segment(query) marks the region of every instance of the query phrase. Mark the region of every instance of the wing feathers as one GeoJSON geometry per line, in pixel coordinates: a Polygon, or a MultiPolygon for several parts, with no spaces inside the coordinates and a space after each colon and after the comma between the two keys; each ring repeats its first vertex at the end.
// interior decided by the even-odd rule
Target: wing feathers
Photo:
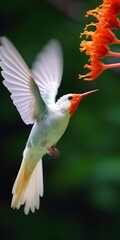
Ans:
{"type": "Polygon", "coordinates": [[[1,39],[0,54],[0,65],[3,70],[1,73],[4,78],[4,84],[11,93],[11,97],[21,116],[23,120],[26,124],[34,123],[36,119],[40,118],[42,114],[44,114],[46,107],[45,102],[47,105],[55,103],[55,99],[61,80],[63,68],[63,61],[61,47],[58,42],[54,40],[50,41],[48,45],[43,49],[42,53],[38,54],[37,58],[33,66],[32,74],[31,72],[26,64],[18,52],[12,44],[6,37],[2,37],[1,39]]]}
{"type": "Polygon", "coordinates": [[[10,59],[14,59],[14,64],[17,63],[18,63],[18,67],[20,62],[21,64],[21,66],[25,73],[26,71],[27,75],[29,71],[30,73],[30,71],[27,65],[24,61],[23,59],[13,45],[6,37],[1,37],[1,42],[4,47],[3,48],[4,54],[7,53],[7,57],[10,57],[10,59]]]}
{"type": "Polygon", "coordinates": [[[6,49],[3,47],[0,48],[2,62],[6,64],[9,68],[12,68],[15,72],[15,69],[25,76],[28,77],[29,74],[30,76],[30,72],[27,66],[27,71],[24,65],[22,63],[21,66],[19,66],[20,62],[19,64],[18,59],[14,58],[12,54],[12,57],[7,49],[7,52],[6,49]]]}
{"type": "Polygon", "coordinates": [[[5,85],[10,92],[11,93],[11,97],[21,116],[23,120],[26,124],[32,124],[36,121],[35,120],[39,118],[40,114],[44,104],[42,98],[41,98],[39,90],[36,84],[28,67],[20,55],[15,48],[10,42],[7,38],[3,37],[1,38],[0,57],[0,65],[3,70],[1,73],[4,78],[3,84],[5,85]]]}
{"type": "Polygon", "coordinates": [[[22,75],[22,73],[17,71],[16,69],[11,68],[3,63],[0,63],[2,69],[4,69],[5,73],[6,73],[11,76],[15,78],[17,77],[19,81],[20,80],[22,82],[26,82],[24,81],[28,82],[28,77],[30,76],[25,77],[27,76],[22,75]]]}
{"type": "Polygon", "coordinates": [[[36,82],[40,90],[42,96],[46,104],[54,104],[55,102],[55,98],[61,81],[63,69],[63,60],[61,47],[58,41],[54,40],[51,40],[48,45],[44,47],[42,53],[40,53],[38,54],[35,62],[32,69],[33,74],[34,78],[35,76],[36,82]]]}

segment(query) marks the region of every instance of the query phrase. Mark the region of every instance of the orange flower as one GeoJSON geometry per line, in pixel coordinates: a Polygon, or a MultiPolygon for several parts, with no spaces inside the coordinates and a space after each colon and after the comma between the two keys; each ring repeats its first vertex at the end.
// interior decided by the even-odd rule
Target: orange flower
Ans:
{"type": "Polygon", "coordinates": [[[87,41],[83,40],[81,43],[81,48],[80,50],[81,52],[85,50],[86,51],[86,55],[90,55],[91,58],[93,56],[97,58],[102,58],[107,55],[109,51],[109,47],[104,44],[100,44],[102,43],[97,41],[95,45],[95,41],[87,41]]]}
{"type": "Polygon", "coordinates": [[[89,81],[93,80],[99,76],[102,72],[103,71],[105,70],[105,66],[100,60],[94,59],[93,59],[91,63],[91,65],[86,64],[84,67],[84,68],[88,68],[90,71],[90,72],[84,75],[80,75],[79,73],[79,79],[85,78],[83,79],[85,80],[89,80],[89,81]]]}
{"type": "Polygon", "coordinates": [[[80,45],[80,52],[85,51],[86,55],[89,55],[90,59],[89,58],[90,65],[86,64],[84,68],[88,68],[91,71],[85,75],[79,75],[79,78],[83,78],[86,80],[92,80],[99,76],[102,71],[108,68],[117,67],[120,65],[118,64],[114,64],[106,65],[99,60],[108,55],[109,56],[120,56],[120,53],[112,52],[110,50],[108,45],[111,44],[115,43],[120,44],[120,40],[117,39],[111,29],[116,28],[120,28],[120,21],[116,16],[117,13],[120,13],[120,0],[103,0],[103,4],[98,7],[95,9],[88,11],[86,16],[92,15],[96,18],[98,22],[96,23],[92,22],[85,27],[84,31],[85,32],[80,35],[81,38],[84,34],[86,39],[87,40],[83,40],[80,45]],[[89,26],[90,28],[91,26],[95,26],[95,31],[92,31],[88,30],[89,26]],[[89,41],[88,38],[92,38],[89,41]]]}
{"type": "Polygon", "coordinates": [[[120,13],[120,2],[119,0],[117,1],[112,0],[110,1],[107,0],[102,2],[104,3],[95,9],[91,10],[89,10],[86,15],[87,18],[90,14],[91,15],[97,18],[98,22],[103,23],[105,27],[114,28],[120,28],[120,21],[116,16],[117,13],[120,13]]]}
{"type": "MultiPolygon", "coordinates": [[[[97,78],[103,71],[107,69],[120,67],[120,63],[109,64],[105,64],[101,61],[97,59],[92,59],[91,63],[90,65],[86,64],[84,67],[84,68],[88,68],[90,71],[90,72],[84,75],[79,74],[79,79],[85,78],[84,79],[84,80],[91,81],[97,78]]],[[[120,57],[120,54],[119,55],[120,57]]]]}
{"type": "Polygon", "coordinates": [[[120,44],[120,40],[117,39],[112,31],[108,28],[100,26],[98,29],[98,26],[92,37],[92,39],[96,45],[97,42],[99,42],[99,45],[101,42],[101,46],[103,44],[109,45],[108,44],[116,43],[120,44]]]}
{"type": "MultiPolygon", "coordinates": [[[[95,57],[99,59],[105,57],[105,56],[110,54],[110,53],[109,49],[108,44],[115,43],[120,43],[120,40],[117,39],[111,30],[107,28],[103,28],[101,27],[100,29],[96,28],[98,29],[94,32],[91,32],[90,31],[92,40],[90,41],[83,40],[80,45],[81,48],[80,49],[81,53],[82,51],[86,51],[86,55],[94,56],[95,57]]],[[[86,34],[88,37],[89,32],[87,30],[83,33],[86,34]]]]}
{"type": "Polygon", "coordinates": [[[103,3],[104,1],[104,5],[109,5],[110,8],[109,8],[111,12],[115,14],[120,13],[120,1],[118,0],[104,0],[103,3]]]}

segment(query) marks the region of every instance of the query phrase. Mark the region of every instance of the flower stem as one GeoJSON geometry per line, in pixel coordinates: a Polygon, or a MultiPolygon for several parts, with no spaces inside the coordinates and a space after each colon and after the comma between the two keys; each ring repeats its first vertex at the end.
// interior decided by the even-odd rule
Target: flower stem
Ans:
{"type": "Polygon", "coordinates": [[[104,64],[104,67],[103,67],[105,71],[107,69],[120,67],[120,63],[115,63],[113,64],[104,64]]]}
{"type": "Polygon", "coordinates": [[[120,57],[120,53],[116,52],[109,51],[107,55],[109,56],[120,57]]]}

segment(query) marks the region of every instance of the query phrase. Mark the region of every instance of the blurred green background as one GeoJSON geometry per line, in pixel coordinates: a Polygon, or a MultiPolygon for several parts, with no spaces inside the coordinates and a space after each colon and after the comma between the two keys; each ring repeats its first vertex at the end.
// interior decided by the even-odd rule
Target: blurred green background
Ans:
{"type": "MultiPolygon", "coordinates": [[[[12,240],[26,239],[57,240],[75,240],[80,239],[84,240],[93,239],[97,240],[112,239],[120,239],[120,151],[120,69],[115,70],[109,70],[103,73],[94,82],[86,82],[78,80],[78,74],[88,72],[83,67],[87,62],[87,58],[84,53],[79,53],[79,43],[80,45],[79,33],[83,31],[85,24],[91,20],[84,17],[85,13],[88,9],[95,8],[102,1],[90,0],[83,1],[71,0],[40,0],[22,1],[10,0],[1,0],[0,7],[0,35],[5,35],[13,42],[30,67],[36,55],[47,42],[52,38],[57,38],[62,45],[64,57],[64,69],[63,80],[59,92],[59,96],[71,92],[83,92],[95,89],[100,89],[100,91],[88,97],[82,102],[72,118],[65,134],[58,144],[60,152],[60,157],[54,160],[47,155],[44,159],[44,196],[41,200],[41,205],[40,210],[25,216],[22,208],[18,211],[10,208],[12,186],[16,177],[22,158],[22,153],[24,149],[31,127],[24,124],[21,119],[9,96],[10,95],[2,83],[2,76],[0,82],[1,94],[0,107],[1,115],[0,119],[1,135],[1,155],[0,180],[1,184],[0,203],[0,238],[12,240]]],[[[120,46],[113,46],[112,50],[120,51],[120,46]]],[[[118,29],[116,33],[120,40],[120,32],[118,29]]],[[[106,61],[114,61],[114,59],[106,59],[106,61]]],[[[115,60],[120,62],[120,58],[115,60]]]]}

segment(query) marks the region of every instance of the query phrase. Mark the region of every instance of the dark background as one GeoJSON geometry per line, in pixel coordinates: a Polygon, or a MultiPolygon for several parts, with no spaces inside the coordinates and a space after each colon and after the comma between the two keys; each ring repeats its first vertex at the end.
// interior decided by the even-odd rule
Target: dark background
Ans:
{"type": "MultiPolygon", "coordinates": [[[[19,239],[64,240],[75,240],[79,239],[86,240],[90,239],[94,240],[120,239],[120,233],[120,145],[120,70],[108,70],[103,73],[94,82],[85,82],[82,80],[78,80],[78,74],[88,72],[83,67],[87,62],[87,58],[84,53],[79,53],[79,43],[80,45],[79,33],[83,31],[85,24],[91,20],[84,17],[85,13],[88,9],[95,8],[102,1],[91,0],[81,1],[33,0],[12,1],[2,0],[0,4],[0,35],[5,35],[13,42],[29,66],[30,67],[36,55],[47,42],[52,38],[58,39],[62,45],[64,57],[64,69],[63,80],[59,92],[59,96],[71,92],[85,92],[94,89],[100,89],[100,91],[88,97],[82,101],[77,111],[72,118],[65,134],[58,144],[60,152],[60,157],[54,160],[47,155],[44,159],[44,196],[41,200],[41,208],[33,214],[31,213],[26,217],[23,212],[23,207],[18,211],[10,208],[11,198],[11,190],[19,168],[22,159],[22,155],[31,127],[24,124],[21,119],[9,96],[9,93],[2,83],[2,76],[0,83],[0,111],[1,143],[0,192],[0,239],[19,240],[19,239]]],[[[120,51],[120,47],[114,45],[111,50],[120,51]]],[[[115,32],[120,40],[120,29],[115,32]]],[[[111,62],[115,59],[106,59],[106,62],[111,62]]]]}

